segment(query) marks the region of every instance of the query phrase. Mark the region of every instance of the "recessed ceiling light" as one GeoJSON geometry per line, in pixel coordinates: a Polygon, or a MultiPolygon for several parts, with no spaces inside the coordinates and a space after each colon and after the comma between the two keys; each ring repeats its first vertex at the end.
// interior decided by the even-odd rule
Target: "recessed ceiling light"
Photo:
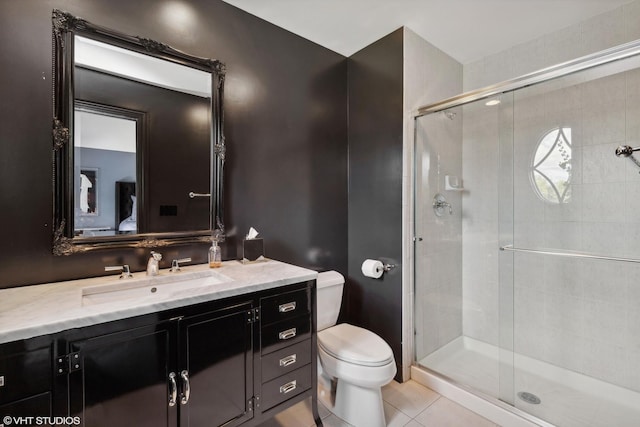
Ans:
{"type": "Polygon", "coordinates": [[[484,104],[487,106],[494,106],[500,104],[501,101],[498,99],[491,99],[484,104]]]}

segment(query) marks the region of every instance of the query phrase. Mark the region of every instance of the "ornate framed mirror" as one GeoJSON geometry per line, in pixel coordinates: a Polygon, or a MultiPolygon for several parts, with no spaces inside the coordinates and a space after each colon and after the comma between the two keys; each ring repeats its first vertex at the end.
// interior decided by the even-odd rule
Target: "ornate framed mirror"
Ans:
{"type": "Polygon", "coordinates": [[[223,175],[225,156],[223,101],[225,66],[221,61],[193,56],[156,41],[124,34],[97,25],[59,10],[54,10],[52,16],[54,54],[53,145],[54,223],[53,254],[66,255],[106,248],[157,247],[189,243],[210,242],[213,229],[223,230],[223,175]]]}

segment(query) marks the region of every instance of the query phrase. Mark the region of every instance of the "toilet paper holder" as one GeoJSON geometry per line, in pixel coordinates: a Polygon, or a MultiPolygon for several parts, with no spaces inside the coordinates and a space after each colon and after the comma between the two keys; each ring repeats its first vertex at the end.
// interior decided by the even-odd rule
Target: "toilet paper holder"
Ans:
{"type": "Polygon", "coordinates": [[[366,259],[362,264],[361,270],[363,275],[370,278],[376,279],[380,279],[385,272],[388,272],[397,266],[394,264],[387,263],[381,260],[375,259],[366,259]]]}

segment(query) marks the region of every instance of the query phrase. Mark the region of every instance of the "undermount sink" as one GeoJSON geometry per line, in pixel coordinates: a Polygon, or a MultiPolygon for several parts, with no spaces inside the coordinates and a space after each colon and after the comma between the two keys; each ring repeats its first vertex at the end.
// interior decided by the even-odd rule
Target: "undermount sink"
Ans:
{"type": "Polygon", "coordinates": [[[82,289],[82,305],[91,305],[122,301],[132,301],[138,298],[145,298],[153,297],[162,298],[183,290],[202,288],[228,282],[233,280],[222,274],[210,271],[190,273],[173,273],[151,277],[127,279],[122,279],[112,283],[90,286],[82,289]]]}

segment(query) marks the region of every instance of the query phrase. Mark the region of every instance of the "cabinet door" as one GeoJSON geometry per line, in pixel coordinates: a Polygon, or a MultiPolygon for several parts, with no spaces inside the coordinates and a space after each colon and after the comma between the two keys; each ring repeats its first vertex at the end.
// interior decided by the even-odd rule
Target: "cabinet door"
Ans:
{"type": "Polygon", "coordinates": [[[177,405],[169,406],[169,398],[172,390],[169,378],[171,367],[175,367],[176,323],[165,322],[161,324],[137,328],[108,334],[70,343],[71,356],[77,352],[81,362],[78,369],[69,373],[69,389],[71,412],[72,416],[80,416],[84,427],[120,426],[153,427],[175,427],[177,423],[177,405]]]}
{"type": "Polygon", "coordinates": [[[251,402],[253,391],[252,314],[251,316],[252,303],[248,302],[224,309],[180,320],[180,336],[181,359],[179,363],[181,367],[180,402],[180,427],[211,427],[223,425],[230,427],[238,425],[254,416],[251,402]],[[188,400],[186,394],[187,382],[190,390],[188,400]],[[183,371],[188,377],[188,381],[182,377],[183,371]]]}

